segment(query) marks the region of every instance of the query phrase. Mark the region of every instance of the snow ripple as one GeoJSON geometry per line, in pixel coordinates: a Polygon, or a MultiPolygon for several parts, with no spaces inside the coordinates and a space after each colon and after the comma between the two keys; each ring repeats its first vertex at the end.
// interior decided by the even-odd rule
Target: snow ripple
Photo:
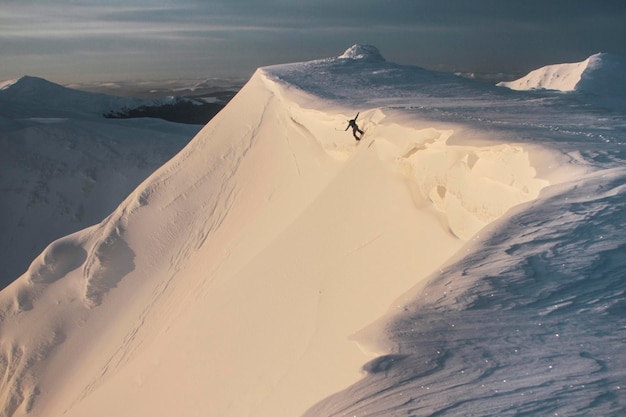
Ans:
{"type": "Polygon", "coordinates": [[[418,415],[441,416],[525,416],[548,415],[584,416],[592,415],[619,416],[626,414],[626,378],[623,372],[626,357],[623,349],[626,332],[626,248],[614,231],[626,228],[626,206],[622,203],[626,171],[614,170],[593,175],[514,216],[481,243],[481,248],[441,271],[419,297],[408,305],[389,327],[389,337],[395,347],[394,354],[376,359],[364,368],[369,374],[364,380],[314,407],[305,415],[414,416],[418,415]]]}

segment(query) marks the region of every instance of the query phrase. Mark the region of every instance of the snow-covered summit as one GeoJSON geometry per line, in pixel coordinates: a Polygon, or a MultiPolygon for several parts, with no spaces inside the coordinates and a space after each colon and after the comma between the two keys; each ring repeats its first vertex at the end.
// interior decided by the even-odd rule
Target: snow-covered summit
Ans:
{"type": "Polygon", "coordinates": [[[339,56],[311,61],[268,66],[260,69],[268,77],[294,86],[305,92],[319,97],[350,102],[356,106],[363,107],[367,104],[374,106],[375,101],[382,100],[388,104],[394,100],[404,101],[408,96],[423,98],[449,96],[452,89],[468,89],[478,96],[489,90],[498,90],[492,86],[486,87],[476,82],[461,78],[452,74],[424,69],[419,67],[402,65],[385,60],[376,47],[365,45],[354,45],[339,56]]]}
{"type": "Polygon", "coordinates": [[[57,112],[93,114],[101,115],[110,109],[133,104],[133,100],[121,99],[116,97],[70,89],[39,77],[24,76],[16,80],[6,83],[0,91],[0,103],[10,103],[14,106],[20,106],[20,111],[27,109],[37,112],[53,109],[57,112]]]}
{"type": "Polygon", "coordinates": [[[372,45],[356,44],[346,50],[343,54],[338,57],[341,59],[356,59],[374,61],[385,61],[384,57],[376,47],[372,45]]]}
{"type": "Polygon", "coordinates": [[[536,90],[540,89],[561,91],[565,92],[578,91],[601,95],[623,94],[626,90],[626,58],[604,53],[597,53],[580,62],[548,65],[532,71],[524,77],[514,81],[498,83],[498,86],[506,87],[516,90],[536,90]]]}
{"type": "Polygon", "coordinates": [[[0,90],[9,90],[16,96],[23,96],[27,97],[35,93],[43,93],[52,94],[67,93],[69,89],[39,77],[25,75],[13,80],[8,80],[0,83],[0,90]]]}
{"type": "Polygon", "coordinates": [[[475,414],[561,414],[612,415],[605,411],[623,411],[623,295],[623,237],[613,229],[623,226],[622,119],[612,125],[579,108],[570,111],[541,100],[514,99],[509,91],[419,69],[376,60],[336,58],[259,69],[235,98],[183,150],[140,185],[102,223],[53,242],[32,263],[29,271],[0,293],[0,395],[3,414],[14,416],[60,415],[78,417],[202,415],[268,417],[358,415],[475,414]],[[412,337],[411,346],[386,338],[389,317],[404,313],[403,337],[412,337]],[[601,284],[569,285],[570,275],[597,268],[601,284]],[[407,319],[414,310],[415,291],[442,307],[407,319]],[[366,135],[358,144],[344,128],[355,113],[366,135]],[[423,288],[432,273],[437,285],[423,288]],[[370,326],[382,316],[384,324],[370,326]]]}
{"type": "Polygon", "coordinates": [[[515,90],[527,90],[544,89],[564,91],[573,91],[579,82],[584,71],[586,70],[591,58],[588,58],[581,62],[551,65],[545,66],[532,71],[525,76],[517,80],[497,83],[498,86],[505,87],[515,90]]]}
{"type": "Polygon", "coordinates": [[[0,229],[0,288],[3,288],[25,271],[32,259],[53,240],[101,221],[143,180],[184,146],[201,128],[197,125],[185,125],[154,119],[116,120],[104,118],[101,112],[144,101],[91,93],[70,89],[37,77],[24,77],[2,83],[0,90],[0,229]]]}
{"type": "Polygon", "coordinates": [[[169,97],[154,99],[142,99],[130,97],[119,97],[105,94],[88,92],[68,88],[39,77],[24,76],[17,79],[3,82],[0,86],[0,105],[5,106],[4,113],[9,114],[18,114],[22,117],[26,116],[25,112],[29,112],[31,117],[40,117],[44,114],[54,114],[58,116],[73,114],[89,115],[100,117],[104,114],[114,112],[119,112],[144,106],[153,107],[175,102],[179,100],[174,97],[169,97]]]}

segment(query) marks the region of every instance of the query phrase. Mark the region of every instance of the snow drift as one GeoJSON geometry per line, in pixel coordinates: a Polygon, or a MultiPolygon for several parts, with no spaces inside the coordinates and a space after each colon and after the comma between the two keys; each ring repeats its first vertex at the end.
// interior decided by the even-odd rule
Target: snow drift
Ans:
{"type": "Polygon", "coordinates": [[[155,105],[161,101],[115,97],[72,90],[36,77],[23,77],[3,84],[0,88],[0,221],[0,288],[3,288],[26,271],[30,262],[53,240],[102,221],[140,183],[187,144],[202,127],[177,124],[155,119],[105,120],[102,113],[151,104],[155,105]]]}
{"type": "Polygon", "coordinates": [[[515,90],[556,90],[565,92],[572,91],[578,91],[607,96],[621,95],[626,97],[626,89],[624,81],[624,72],[626,68],[626,60],[622,57],[604,53],[597,53],[580,62],[572,63],[549,65],[532,71],[524,77],[514,81],[498,83],[498,86],[506,87],[515,90]]]}
{"type": "MultiPolygon", "coordinates": [[[[355,46],[339,57],[259,69],[229,105],[199,133],[185,149],[146,180],[102,223],[53,242],[32,264],[28,272],[0,293],[0,379],[2,415],[132,416],[291,416],[334,408],[317,402],[361,379],[363,363],[389,352],[374,321],[406,308],[398,297],[421,290],[429,276],[451,259],[475,253],[467,241],[478,239],[476,234],[520,204],[536,199],[547,185],[578,177],[590,170],[571,147],[547,149],[525,139],[546,131],[538,118],[535,127],[518,121],[519,114],[534,114],[536,103],[503,107],[502,91],[455,77],[385,62],[375,48],[355,46]],[[343,128],[357,112],[366,137],[357,145],[343,128]]],[[[395,357],[383,356],[365,368],[379,376],[395,357]]],[[[499,268],[487,259],[480,266],[499,268]]],[[[447,298],[434,291],[433,299],[447,298]]]]}

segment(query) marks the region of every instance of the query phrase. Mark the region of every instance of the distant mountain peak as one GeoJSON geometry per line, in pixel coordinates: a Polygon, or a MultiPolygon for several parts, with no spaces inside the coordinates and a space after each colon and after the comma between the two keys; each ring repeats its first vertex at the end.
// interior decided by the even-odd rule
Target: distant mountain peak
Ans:
{"type": "Polygon", "coordinates": [[[0,90],[6,90],[18,88],[20,89],[29,88],[33,88],[34,86],[49,85],[56,85],[42,78],[25,75],[18,78],[1,82],[0,83],[0,90]]]}
{"type": "Polygon", "coordinates": [[[24,75],[14,80],[13,86],[14,85],[56,85],[61,86],[57,84],[40,77],[32,76],[28,75],[24,75]]]}
{"type": "Polygon", "coordinates": [[[7,81],[0,85],[2,90],[3,90],[8,94],[12,94],[16,96],[27,97],[39,97],[45,94],[53,95],[65,93],[69,91],[74,91],[63,86],[39,77],[26,75],[11,81],[7,81]]]}
{"type": "Polygon", "coordinates": [[[498,83],[498,85],[516,90],[554,90],[567,92],[574,91],[581,91],[594,94],[614,96],[626,94],[626,82],[624,82],[624,69],[626,69],[626,58],[605,53],[596,53],[580,62],[548,65],[535,70],[515,81],[498,83]]]}
{"type": "Polygon", "coordinates": [[[372,61],[385,61],[384,57],[376,47],[372,45],[355,44],[346,50],[339,58],[346,59],[358,59],[372,61]]]}

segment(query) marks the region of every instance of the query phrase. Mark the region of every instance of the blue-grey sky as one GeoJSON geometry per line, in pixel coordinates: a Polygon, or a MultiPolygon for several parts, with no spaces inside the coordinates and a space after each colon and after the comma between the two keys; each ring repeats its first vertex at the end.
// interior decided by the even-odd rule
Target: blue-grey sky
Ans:
{"type": "Polygon", "coordinates": [[[626,56],[626,1],[622,0],[124,0],[0,0],[0,81],[24,75],[40,76],[61,83],[96,81],[147,80],[236,76],[247,77],[259,66],[336,56],[355,43],[374,44],[389,61],[448,71],[524,73],[547,64],[581,61],[597,51],[626,56]]]}

